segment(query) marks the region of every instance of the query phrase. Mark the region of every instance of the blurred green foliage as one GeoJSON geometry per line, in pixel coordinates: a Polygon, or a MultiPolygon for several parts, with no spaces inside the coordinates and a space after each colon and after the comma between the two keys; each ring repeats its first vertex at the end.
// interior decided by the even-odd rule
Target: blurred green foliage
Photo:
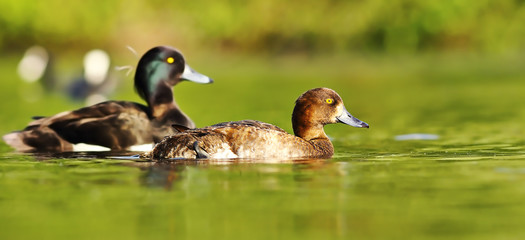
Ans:
{"type": "Polygon", "coordinates": [[[78,1],[50,0],[45,1],[1,0],[0,5],[2,12],[0,19],[0,48],[4,50],[24,47],[34,43],[48,46],[97,47],[132,45],[146,48],[157,42],[168,43],[179,46],[217,48],[259,52],[318,52],[322,51],[408,53],[432,51],[452,51],[494,53],[520,51],[525,49],[525,8],[522,0],[458,0],[440,1],[408,0],[383,0],[353,1],[331,0],[324,1],[312,0],[268,0],[250,1],[230,0],[154,1],[136,0],[78,1]]]}

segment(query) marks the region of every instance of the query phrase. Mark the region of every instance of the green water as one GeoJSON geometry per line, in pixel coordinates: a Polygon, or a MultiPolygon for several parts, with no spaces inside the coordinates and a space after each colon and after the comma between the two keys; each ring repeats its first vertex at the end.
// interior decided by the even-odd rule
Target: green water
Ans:
{"type": "MultiPolygon", "coordinates": [[[[525,217],[525,155],[523,94],[525,90],[523,59],[510,57],[492,58],[460,56],[433,56],[413,58],[297,57],[262,57],[258,59],[229,56],[223,58],[196,56],[191,63],[195,69],[212,77],[217,82],[206,86],[184,83],[175,88],[178,104],[201,126],[229,120],[255,119],[277,124],[290,132],[290,118],[294,100],[307,89],[322,86],[332,88],[340,93],[349,111],[370,125],[371,129],[359,129],[341,125],[331,125],[324,128],[333,139],[336,153],[332,159],[285,162],[275,159],[265,163],[243,162],[181,162],[157,163],[113,156],[133,155],[129,153],[105,155],[91,153],[48,156],[15,155],[4,143],[0,144],[0,239],[159,239],[166,238],[199,239],[524,239],[525,233],[522,222],[525,217]],[[437,140],[395,141],[395,135],[425,133],[439,135],[437,140]]],[[[43,96],[36,102],[21,100],[33,85],[19,83],[14,71],[16,64],[14,59],[3,59],[0,69],[3,78],[0,99],[2,109],[0,133],[22,128],[32,115],[46,115],[81,106],[57,94],[43,96]]],[[[131,90],[130,77],[113,98],[140,101],[131,90]]]]}

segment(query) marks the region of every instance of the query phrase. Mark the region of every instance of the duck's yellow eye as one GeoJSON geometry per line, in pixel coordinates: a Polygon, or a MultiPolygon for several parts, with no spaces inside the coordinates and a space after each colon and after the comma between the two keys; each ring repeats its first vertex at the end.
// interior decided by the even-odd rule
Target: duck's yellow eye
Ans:
{"type": "Polygon", "coordinates": [[[327,102],[325,103],[332,104],[333,103],[333,99],[329,98],[325,100],[327,102]]]}
{"type": "Polygon", "coordinates": [[[172,57],[168,57],[166,60],[166,62],[170,64],[174,62],[174,58],[172,57]]]}

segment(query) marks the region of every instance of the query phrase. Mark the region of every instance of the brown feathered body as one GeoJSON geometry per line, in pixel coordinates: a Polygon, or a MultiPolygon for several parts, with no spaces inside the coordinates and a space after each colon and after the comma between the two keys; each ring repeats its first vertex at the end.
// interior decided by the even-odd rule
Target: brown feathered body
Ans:
{"type": "Polygon", "coordinates": [[[249,120],[227,122],[216,124],[208,127],[196,129],[190,129],[167,137],[160,143],[156,145],[151,153],[151,157],[158,159],[181,158],[197,158],[197,153],[195,150],[195,142],[197,142],[199,148],[207,154],[209,158],[217,159],[234,158],[254,158],[252,159],[284,157],[286,158],[305,157],[329,157],[333,155],[333,146],[328,138],[324,138],[308,140],[292,135],[273,125],[259,121],[249,120]]]}
{"type": "Polygon", "coordinates": [[[220,159],[243,158],[259,159],[272,158],[327,158],[332,156],[334,152],[333,145],[325,133],[323,127],[327,124],[340,122],[357,127],[369,128],[367,124],[350,115],[344,106],[342,100],[335,91],[325,88],[318,88],[307,91],[298,98],[292,114],[292,123],[295,135],[289,134],[280,128],[270,124],[258,121],[248,120],[221,123],[202,128],[186,130],[167,137],[155,146],[152,151],[144,155],[154,159],[191,158],[201,158],[220,159]]]}

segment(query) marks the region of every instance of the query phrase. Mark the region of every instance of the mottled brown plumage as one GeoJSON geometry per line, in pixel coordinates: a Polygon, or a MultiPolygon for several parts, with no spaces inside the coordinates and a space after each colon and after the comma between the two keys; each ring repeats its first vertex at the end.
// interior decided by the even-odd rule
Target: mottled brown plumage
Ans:
{"type": "Polygon", "coordinates": [[[325,88],[318,88],[307,91],[297,99],[292,116],[292,123],[295,135],[288,134],[280,128],[270,124],[252,120],[247,120],[221,123],[207,127],[186,130],[167,137],[155,146],[152,151],[143,155],[155,159],[186,158],[211,158],[215,159],[226,158],[250,158],[254,159],[275,158],[293,158],[300,157],[327,158],[332,156],[334,152],[333,146],[323,130],[323,125],[340,122],[357,127],[369,128],[367,124],[350,115],[343,105],[343,101],[335,91],[325,88]]]}
{"type": "Polygon", "coordinates": [[[22,131],[17,131],[4,135],[3,140],[17,150],[26,152],[33,151],[52,151],[52,152],[73,150],[73,144],[82,143],[101,146],[116,150],[125,150],[134,145],[146,144],[160,141],[163,137],[177,132],[170,126],[176,124],[191,128],[196,127],[191,119],[181,111],[174,101],[172,87],[182,80],[187,80],[200,83],[211,83],[211,79],[194,71],[186,64],[182,54],[170,47],[156,47],[151,49],[143,55],[138,64],[135,76],[135,88],[138,94],[147,101],[148,106],[132,102],[118,101],[109,101],[72,111],[63,112],[50,117],[39,118],[32,122],[22,131]]]}

